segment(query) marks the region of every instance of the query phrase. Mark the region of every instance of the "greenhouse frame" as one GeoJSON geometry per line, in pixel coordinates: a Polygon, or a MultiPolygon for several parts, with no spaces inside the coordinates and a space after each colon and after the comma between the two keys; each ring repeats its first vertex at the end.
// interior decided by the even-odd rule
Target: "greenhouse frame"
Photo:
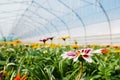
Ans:
{"type": "MultiPolygon", "coordinates": [[[[1,10],[0,14],[1,18],[0,17],[1,23],[1,29],[0,27],[1,32],[0,37],[2,38],[3,36],[7,37],[11,37],[16,39],[27,40],[25,39],[30,40],[32,41],[34,37],[41,38],[52,36],[58,37],[66,35],[69,35],[73,38],[69,41],[72,42],[74,38],[75,39],[79,40],[81,44],[88,43],[88,44],[93,43],[100,43],[110,44],[108,43],[118,44],[119,42],[119,26],[118,28],[119,22],[119,16],[120,18],[119,11],[120,4],[119,6],[120,1],[118,0],[108,0],[60,0],[51,0],[53,1],[45,0],[40,1],[38,0],[10,0],[12,1],[7,0],[3,0],[0,4],[1,10]]],[[[35,39],[33,40],[37,40],[39,39],[35,39]]]]}

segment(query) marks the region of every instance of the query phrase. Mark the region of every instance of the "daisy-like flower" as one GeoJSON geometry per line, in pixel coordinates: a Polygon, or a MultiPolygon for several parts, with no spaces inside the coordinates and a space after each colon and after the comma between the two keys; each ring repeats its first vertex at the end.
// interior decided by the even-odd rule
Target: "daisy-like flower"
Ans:
{"type": "Polygon", "coordinates": [[[110,50],[105,48],[101,50],[101,52],[102,54],[106,54],[110,53],[110,50]]]}
{"type": "Polygon", "coordinates": [[[50,40],[47,38],[44,39],[38,40],[44,43],[45,45],[46,41],[50,40]]]}
{"type": "Polygon", "coordinates": [[[71,45],[72,48],[77,49],[80,47],[79,45],[75,44],[76,45],[71,45]]]}
{"type": "Polygon", "coordinates": [[[14,39],[13,44],[20,44],[22,42],[19,40],[15,40],[14,39]]]}
{"type": "Polygon", "coordinates": [[[69,36],[63,36],[57,39],[62,39],[63,41],[67,41],[65,40],[71,37],[69,36]]]}
{"type": "Polygon", "coordinates": [[[105,48],[101,49],[95,50],[91,53],[97,53],[102,54],[106,54],[110,53],[110,50],[105,48]]]}
{"type": "Polygon", "coordinates": [[[52,41],[54,37],[49,37],[46,39],[48,39],[52,41]]]}
{"type": "Polygon", "coordinates": [[[92,50],[93,49],[80,49],[82,50],[77,50],[76,53],[78,55],[75,60],[76,60],[76,62],[81,54],[82,58],[90,63],[92,62],[91,54],[92,50]]]}
{"type": "Polygon", "coordinates": [[[82,50],[78,50],[74,52],[68,51],[70,52],[66,52],[60,56],[64,57],[63,58],[73,59],[74,62],[78,60],[79,58],[80,57],[81,57],[88,62],[91,63],[92,61],[91,55],[92,49],[80,49],[82,50]]]}
{"type": "Polygon", "coordinates": [[[52,46],[52,42],[54,37],[49,37],[46,39],[51,40],[51,44],[52,46]]]}

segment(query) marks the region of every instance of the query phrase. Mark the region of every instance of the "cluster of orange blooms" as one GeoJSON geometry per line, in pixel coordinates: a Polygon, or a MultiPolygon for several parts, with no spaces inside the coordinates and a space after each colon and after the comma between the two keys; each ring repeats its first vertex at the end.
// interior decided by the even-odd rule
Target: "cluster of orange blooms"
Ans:
{"type": "Polygon", "coordinates": [[[20,73],[18,73],[14,79],[15,80],[27,80],[27,76],[25,75],[21,77],[20,78],[20,73]]]}

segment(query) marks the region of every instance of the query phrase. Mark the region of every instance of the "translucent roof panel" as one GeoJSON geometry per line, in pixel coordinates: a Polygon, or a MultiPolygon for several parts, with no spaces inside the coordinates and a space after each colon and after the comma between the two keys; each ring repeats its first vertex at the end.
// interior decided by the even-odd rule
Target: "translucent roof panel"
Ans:
{"type": "Polygon", "coordinates": [[[15,38],[22,39],[32,38],[38,36],[38,38],[41,38],[51,36],[57,36],[57,37],[65,35],[69,35],[75,38],[78,37],[82,37],[84,41],[85,39],[86,41],[89,36],[98,35],[109,35],[108,40],[112,40],[112,34],[117,34],[119,33],[118,29],[119,27],[118,26],[120,22],[120,14],[119,16],[120,10],[120,0],[0,0],[0,37],[4,37],[3,36],[7,37],[11,36],[15,38]]]}
{"type": "Polygon", "coordinates": [[[8,36],[9,33],[12,27],[16,25],[13,24],[16,24],[17,20],[18,19],[19,19],[24,12],[25,10],[31,2],[30,0],[0,0],[0,24],[1,32],[1,36],[8,36]]]}

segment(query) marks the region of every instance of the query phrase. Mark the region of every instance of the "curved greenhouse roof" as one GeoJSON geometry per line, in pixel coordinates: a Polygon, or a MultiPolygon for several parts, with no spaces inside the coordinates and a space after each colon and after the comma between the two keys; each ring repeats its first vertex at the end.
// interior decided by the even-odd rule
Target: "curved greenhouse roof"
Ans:
{"type": "Polygon", "coordinates": [[[118,44],[120,40],[119,34],[120,34],[119,30],[120,20],[120,0],[1,0],[0,3],[0,37],[8,37],[8,39],[12,38],[13,39],[19,39],[25,41],[29,41],[36,40],[36,41],[41,38],[52,36],[58,37],[66,35],[70,35],[71,37],[72,38],[68,41],[77,40],[82,44],[85,43],[105,43],[107,44],[111,43],[118,44]]]}

